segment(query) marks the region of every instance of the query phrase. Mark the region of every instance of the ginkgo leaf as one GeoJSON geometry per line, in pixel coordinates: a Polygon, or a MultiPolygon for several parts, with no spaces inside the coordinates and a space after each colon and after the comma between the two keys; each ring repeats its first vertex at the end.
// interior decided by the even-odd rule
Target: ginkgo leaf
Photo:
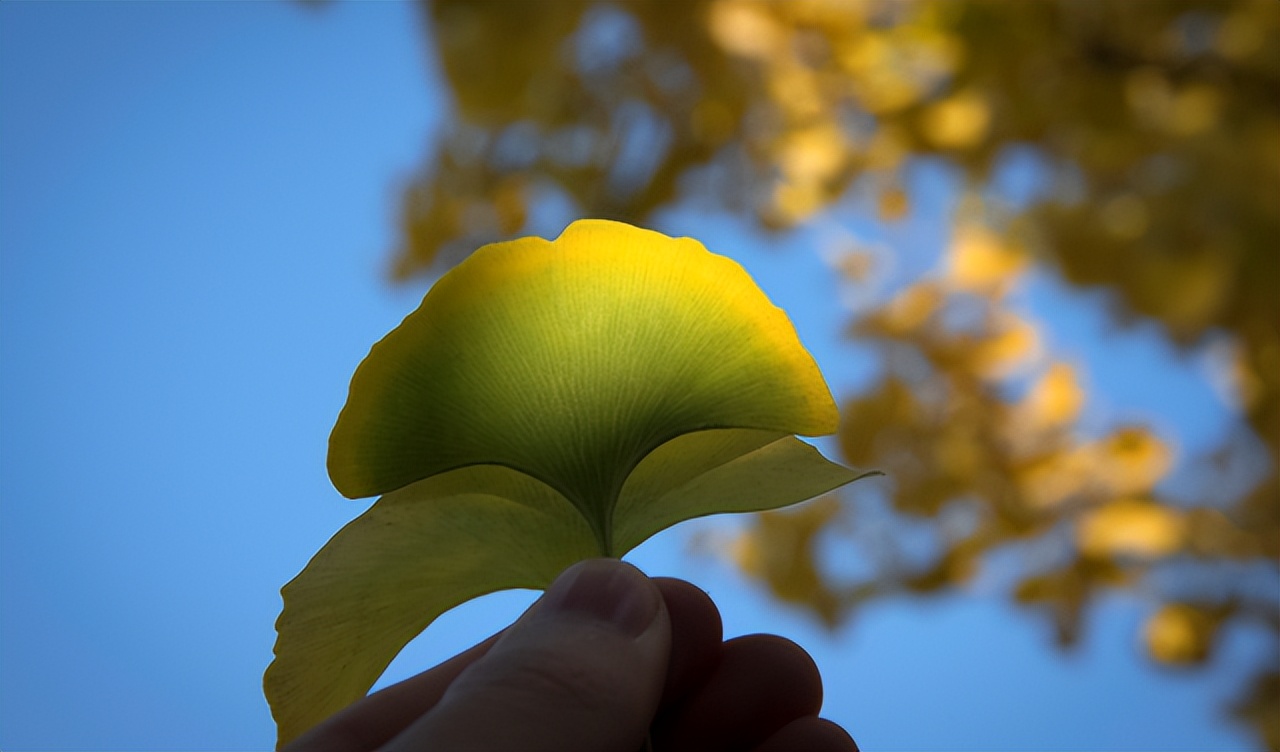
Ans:
{"type": "Polygon", "coordinates": [[[614,513],[614,545],[622,555],[657,532],[687,519],[719,513],[759,511],[778,508],[814,497],[873,473],[859,473],[826,460],[815,448],[795,438],[771,432],[737,429],[723,429],[687,434],[661,446],[642,461],[627,480],[614,513]]]}
{"type": "MultiPolygon", "coordinates": [[[[341,530],[283,590],[285,609],[277,624],[276,658],[265,677],[266,692],[279,727],[281,746],[324,718],[363,696],[402,648],[443,612],[476,596],[509,588],[543,588],[571,563],[595,555],[596,539],[580,513],[559,493],[531,477],[505,467],[486,465],[458,469],[420,481],[384,496],[361,516],[341,530]]],[[[824,459],[814,448],[790,436],[758,430],[722,429],[684,435],[658,448],[637,467],[624,488],[615,515],[615,540],[621,555],[661,530],[685,519],[717,513],[773,509],[817,496],[861,476],[824,459]]]]}
{"type": "Polygon", "coordinates": [[[772,305],[741,267],[696,243],[613,222],[591,220],[574,223],[554,242],[533,238],[486,246],[440,279],[415,311],[373,348],[353,377],[348,400],[330,438],[329,469],[334,485],[348,497],[387,494],[331,540],[283,591],[285,606],[277,625],[276,657],[264,682],[282,744],[366,693],[398,651],[444,611],[476,596],[506,588],[545,588],[567,565],[592,556],[620,556],[653,534],[682,520],[722,512],[774,509],[825,493],[860,476],[827,460],[791,434],[826,434],[836,429],[837,409],[816,365],[783,312],[772,305]]]}
{"type": "Polygon", "coordinates": [[[628,474],[643,457],[665,441],[692,431],[735,426],[814,436],[835,431],[837,409],[814,361],[801,344],[785,313],[773,306],[737,262],[712,253],[691,238],[676,239],[616,222],[588,219],[573,223],[555,242],[530,237],[483,247],[440,279],[415,311],[373,348],[352,379],[349,397],[330,439],[329,472],[338,490],[351,498],[383,493],[440,472],[472,464],[500,464],[526,472],[558,490],[583,512],[601,542],[601,553],[612,554],[606,519],[628,474]]]}
{"type": "Polygon", "coordinates": [[[434,476],[386,495],[337,533],[283,590],[284,609],[278,621],[275,657],[264,678],[265,691],[278,727],[280,747],[339,709],[364,696],[399,651],[444,611],[483,594],[510,588],[544,588],[571,563],[596,555],[595,537],[580,514],[560,494],[527,475],[499,466],[473,466],[434,476]]]}

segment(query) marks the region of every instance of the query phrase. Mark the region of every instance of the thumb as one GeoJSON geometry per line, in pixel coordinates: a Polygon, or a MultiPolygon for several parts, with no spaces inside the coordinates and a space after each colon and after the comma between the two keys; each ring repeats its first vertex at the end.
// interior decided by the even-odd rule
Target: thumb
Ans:
{"type": "Polygon", "coordinates": [[[653,582],[633,566],[610,558],[582,561],[562,573],[543,596],[483,656],[457,677],[434,708],[385,748],[385,752],[416,750],[543,750],[597,752],[633,752],[642,746],[662,693],[670,650],[670,625],[662,595],[653,582]]]}

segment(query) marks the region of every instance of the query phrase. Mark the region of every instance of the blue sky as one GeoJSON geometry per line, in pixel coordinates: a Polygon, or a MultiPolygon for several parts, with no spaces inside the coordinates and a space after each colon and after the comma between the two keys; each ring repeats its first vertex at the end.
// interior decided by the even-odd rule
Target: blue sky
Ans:
{"type": "MultiPolygon", "coordinates": [[[[271,654],[280,588],[336,530],[366,507],[339,497],[324,475],[325,443],[352,372],[370,345],[415,307],[424,287],[392,288],[383,273],[395,236],[397,194],[447,108],[412,6],[340,3],[318,10],[291,4],[2,4],[0,8],[0,748],[7,750],[249,750],[270,748],[275,733],[259,684],[271,654]]],[[[1221,668],[1200,675],[1163,672],[1146,665],[1135,635],[1151,604],[1118,597],[1102,602],[1082,650],[1066,656],[1051,651],[1048,625],[1013,610],[997,593],[978,590],[925,602],[883,603],[835,635],[776,605],[724,564],[688,553],[691,529],[733,530],[738,520],[711,520],[668,531],[631,557],[649,573],[684,577],[707,589],[722,607],[728,634],[775,631],[809,648],[827,677],[826,714],[849,728],[865,749],[1217,749],[1248,747],[1249,738],[1220,719],[1215,708],[1234,688],[1221,668]]],[[[1228,419],[1196,367],[1146,332],[1107,337],[1097,298],[1067,290],[1045,278],[1036,303],[1062,345],[1092,363],[1089,377],[1110,407],[1162,420],[1186,442],[1202,442],[1228,419]],[[1160,395],[1125,380],[1124,359],[1137,363],[1163,357],[1171,374],[1160,395]]],[[[838,343],[842,319],[835,282],[802,236],[780,254],[734,220],[677,209],[663,215],[658,229],[697,236],[714,250],[738,258],[794,320],[839,394],[873,374],[866,352],[838,343]]],[[[391,666],[387,681],[421,670],[505,625],[533,598],[528,592],[482,598],[441,618],[391,666]]],[[[889,230],[862,223],[853,230],[922,253],[944,233],[923,211],[917,226],[889,230]]],[[[1258,647],[1243,633],[1228,638],[1223,663],[1247,660],[1258,647]]],[[[933,214],[945,211],[946,180],[926,172],[919,179],[936,197],[933,214]]]]}

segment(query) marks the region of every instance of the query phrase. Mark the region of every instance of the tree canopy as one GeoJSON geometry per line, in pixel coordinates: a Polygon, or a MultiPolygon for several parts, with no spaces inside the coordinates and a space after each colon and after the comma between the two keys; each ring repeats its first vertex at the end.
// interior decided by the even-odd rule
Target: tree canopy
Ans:
{"type": "MultiPolygon", "coordinates": [[[[1142,2],[880,2],[711,0],[524,3],[437,0],[423,3],[424,33],[439,57],[455,110],[402,198],[402,243],[390,265],[393,278],[407,280],[454,263],[472,248],[525,230],[531,210],[550,196],[567,198],[580,215],[644,223],[661,209],[689,202],[737,213],[773,233],[865,208],[869,196],[882,223],[912,222],[915,201],[906,172],[923,159],[946,164],[969,186],[936,270],[893,287],[850,316],[848,337],[879,348],[883,376],[873,388],[844,398],[840,447],[847,463],[886,471],[883,500],[868,499],[866,487],[789,512],[765,513],[726,553],[780,597],[837,626],[880,597],[940,593],[969,581],[998,552],[1019,563],[1013,601],[1048,615],[1063,647],[1078,640],[1090,602],[1109,589],[1140,592],[1154,602],[1143,636],[1152,660],[1174,667],[1205,664],[1228,625],[1250,624],[1270,635],[1269,661],[1241,668],[1239,698],[1227,709],[1271,748],[1280,748],[1280,613],[1276,611],[1280,549],[1280,310],[1280,5],[1270,0],[1177,0],[1142,2]],[[1049,270],[1076,287],[1104,290],[1116,325],[1153,321],[1177,347],[1209,352],[1239,419],[1216,448],[1199,456],[1180,456],[1159,427],[1139,420],[1090,431],[1080,418],[1091,395],[1078,363],[1046,346],[1041,324],[1024,316],[1012,295],[1037,270],[1049,270]],[[1014,152],[1030,153],[1043,168],[1042,186],[1023,207],[996,201],[989,187],[998,166],[1014,152]],[[871,573],[854,581],[823,568],[820,543],[856,544],[871,573]],[[935,542],[927,560],[905,556],[890,530],[909,528],[935,542]]],[[[854,287],[886,261],[883,251],[852,246],[842,251],[837,271],[854,287]]]]}

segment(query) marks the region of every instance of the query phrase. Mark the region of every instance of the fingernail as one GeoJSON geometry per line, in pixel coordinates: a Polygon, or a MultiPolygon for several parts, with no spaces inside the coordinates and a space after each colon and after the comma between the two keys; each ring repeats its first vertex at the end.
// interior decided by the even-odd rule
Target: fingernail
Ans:
{"type": "Polygon", "coordinates": [[[541,609],[550,614],[562,614],[588,618],[613,625],[618,631],[630,637],[636,637],[645,631],[657,615],[660,597],[641,572],[630,565],[612,559],[593,559],[577,563],[558,578],[544,596],[541,609]]]}

